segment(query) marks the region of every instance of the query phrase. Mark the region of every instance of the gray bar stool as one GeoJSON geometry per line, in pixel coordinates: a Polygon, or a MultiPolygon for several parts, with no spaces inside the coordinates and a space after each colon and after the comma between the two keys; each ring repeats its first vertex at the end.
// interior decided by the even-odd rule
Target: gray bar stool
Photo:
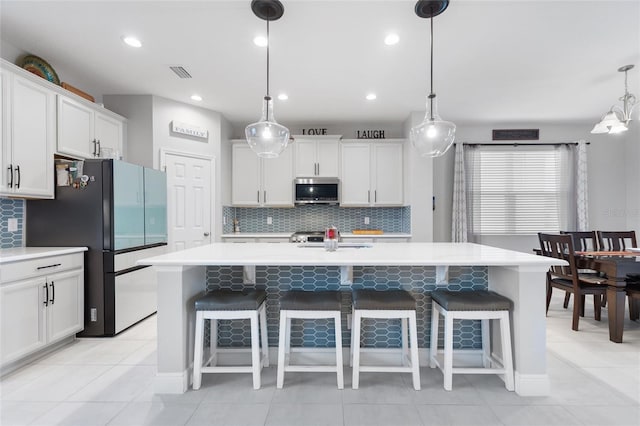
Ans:
{"type": "Polygon", "coordinates": [[[409,292],[401,290],[377,291],[373,290],[356,290],[352,292],[353,322],[351,340],[351,363],[353,367],[352,380],[352,389],[359,389],[359,372],[411,372],[413,377],[413,386],[415,390],[420,390],[420,377],[418,351],[416,313],[416,301],[409,292]],[[362,365],[360,358],[361,322],[362,318],[393,319],[401,319],[402,342],[401,355],[402,366],[362,365]],[[407,331],[409,335],[410,345],[407,345],[407,331]]]}
{"type": "Polygon", "coordinates": [[[436,290],[431,293],[432,301],[432,313],[430,351],[430,368],[439,367],[443,372],[445,390],[452,390],[452,374],[503,374],[506,388],[509,392],[514,390],[513,364],[512,357],[509,312],[514,304],[510,299],[491,291],[460,291],[436,290]],[[482,356],[483,368],[461,368],[453,367],[453,319],[470,319],[481,320],[482,334],[482,356]],[[501,335],[502,360],[499,360],[492,354],[489,323],[491,319],[499,320],[501,335]],[[444,316],[444,360],[439,359],[437,346],[439,319],[440,314],[444,316]]]}
{"type": "Polygon", "coordinates": [[[263,290],[248,290],[242,291],[216,290],[206,294],[195,301],[196,321],[193,378],[193,389],[198,390],[201,386],[201,374],[206,373],[253,373],[253,389],[259,389],[261,385],[260,373],[263,367],[269,367],[269,365],[265,301],[267,293],[263,290]],[[218,353],[229,351],[238,352],[238,348],[222,349],[217,347],[217,320],[225,320],[236,319],[249,319],[251,326],[251,348],[246,350],[250,350],[252,355],[252,362],[250,366],[217,366],[218,353]],[[206,319],[210,320],[210,351],[208,360],[203,363],[204,324],[206,319]],[[262,342],[262,351],[260,347],[259,334],[262,342]]]}
{"type": "Polygon", "coordinates": [[[280,299],[280,322],[277,377],[277,388],[282,388],[284,383],[284,372],[337,372],[337,389],[343,389],[343,367],[341,321],[341,297],[339,291],[294,291],[284,292],[280,299]],[[322,319],[324,318],[334,319],[335,327],[335,339],[336,361],[335,365],[290,365],[290,359],[291,347],[290,343],[291,319],[322,319]]]}

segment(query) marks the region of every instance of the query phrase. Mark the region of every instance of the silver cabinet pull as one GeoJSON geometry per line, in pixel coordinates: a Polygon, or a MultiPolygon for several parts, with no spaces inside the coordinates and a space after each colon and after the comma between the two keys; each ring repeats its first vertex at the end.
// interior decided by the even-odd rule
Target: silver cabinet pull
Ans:
{"type": "Polygon", "coordinates": [[[20,167],[18,164],[15,168],[15,172],[17,173],[17,178],[15,184],[15,188],[18,189],[19,189],[21,180],[21,174],[20,167]]]}
{"type": "Polygon", "coordinates": [[[50,285],[51,285],[51,295],[50,304],[52,304],[53,306],[55,299],[55,292],[54,281],[52,281],[50,285]]]}
{"type": "Polygon", "coordinates": [[[260,202],[259,197],[260,194],[258,189],[257,194],[257,200],[258,204],[260,202]]]}
{"type": "Polygon", "coordinates": [[[370,190],[368,190],[368,203],[370,203],[370,190]]]}
{"type": "Polygon", "coordinates": [[[39,270],[44,269],[51,268],[59,266],[61,266],[61,263],[55,263],[57,264],[53,264],[45,266],[40,266],[35,269],[39,270]]]}
{"type": "Polygon", "coordinates": [[[263,191],[263,203],[266,203],[267,201],[266,191],[267,190],[263,191]]]}
{"type": "Polygon", "coordinates": [[[43,285],[45,292],[44,303],[43,301],[44,306],[48,306],[49,296],[48,284],[45,281],[45,284],[43,285]]]}
{"type": "Polygon", "coordinates": [[[377,203],[377,190],[374,190],[374,202],[377,203]]]}

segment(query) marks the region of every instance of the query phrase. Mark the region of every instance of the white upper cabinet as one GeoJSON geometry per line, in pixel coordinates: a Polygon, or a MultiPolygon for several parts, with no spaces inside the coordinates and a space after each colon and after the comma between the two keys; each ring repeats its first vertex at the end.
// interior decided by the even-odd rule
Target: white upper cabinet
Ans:
{"type": "Polygon", "coordinates": [[[2,149],[0,153],[0,162],[2,169],[0,177],[0,195],[37,198],[54,198],[54,180],[53,153],[56,133],[55,120],[55,93],[35,80],[40,77],[18,75],[3,65],[0,71],[2,97],[1,107],[2,123],[2,149]]]}
{"type": "Polygon", "coordinates": [[[109,148],[112,154],[117,152],[122,153],[123,145],[124,119],[114,115],[99,111],[95,108],[82,102],[63,95],[58,95],[58,132],[57,153],[79,158],[92,158],[101,156],[101,149],[109,148]]]}
{"type": "Polygon", "coordinates": [[[294,148],[295,154],[295,177],[339,177],[340,140],[341,136],[337,135],[335,136],[295,136],[294,148]]]}
{"type": "Polygon", "coordinates": [[[281,207],[293,207],[293,150],[289,146],[278,158],[268,159],[261,159],[250,148],[245,140],[233,142],[232,151],[232,205],[250,207],[264,206],[281,207]]]}
{"type": "Polygon", "coordinates": [[[341,162],[342,166],[341,175],[341,205],[347,207],[402,206],[404,202],[403,157],[404,140],[387,140],[383,142],[354,142],[344,141],[341,145],[341,162]]]}

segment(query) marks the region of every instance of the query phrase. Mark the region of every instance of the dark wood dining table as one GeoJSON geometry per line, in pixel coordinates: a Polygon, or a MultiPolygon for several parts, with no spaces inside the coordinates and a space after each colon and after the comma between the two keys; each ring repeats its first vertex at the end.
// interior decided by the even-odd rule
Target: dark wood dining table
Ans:
{"type": "Polygon", "coordinates": [[[640,253],[636,252],[576,252],[576,262],[579,269],[591,269],[603,273],[606,278],[609,331],[610,340],[617,343],[622,343],[626,296],[625,290],[629,274],[640,274],[640,253]]]}

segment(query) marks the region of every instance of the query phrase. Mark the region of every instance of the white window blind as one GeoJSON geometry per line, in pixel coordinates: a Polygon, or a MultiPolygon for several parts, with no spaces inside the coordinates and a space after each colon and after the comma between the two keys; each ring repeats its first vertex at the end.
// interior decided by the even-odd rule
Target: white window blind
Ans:
{"type": "Polygon", "coordinates": [[[466,167],[467,178],[469,219],[473,234],[496,235],[526,235],[541,232],[557,232],[561,229],[567,229],[567,212],[569,204],[572,172],[569,149],[565,146],[521,146],[475,146],[467,150],[466,167]]]}

